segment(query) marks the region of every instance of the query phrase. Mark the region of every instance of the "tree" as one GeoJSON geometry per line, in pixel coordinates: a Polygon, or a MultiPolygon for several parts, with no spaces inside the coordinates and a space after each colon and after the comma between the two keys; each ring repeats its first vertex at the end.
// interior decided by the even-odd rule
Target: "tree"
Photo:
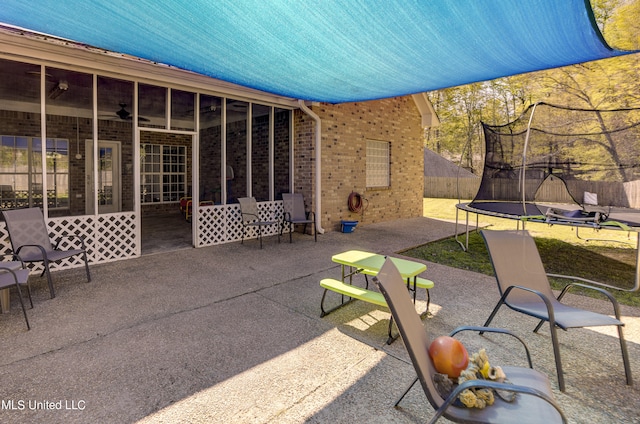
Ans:
{"type": "MultiPolygon", "coordinates": [[[[550,70],[530,73],[440,90],[429,94],[441,122],[439,129],[430,130],[426,138],[435,151],[449,158],[458,158],[465,155],[461,162],[472,170],[476,162],[474,158],[482,157],[483,139],[480,122],[496,125],[505,124],[514,120],[531,104],[542,102],[575,108],[596,109],[614,109],[640,106],[640,53],[550,70]]],[[[640,0],[591,0],[595,18],[601,31],[610,43],[618,48],[640,49],[640,0]]],[[[611,139],[603,142],[603,146],[616,164],[620,155],[611,139]]],[[[607,123],[600,119],[600,130],[607,132],[607,123]]],[[[626,152],[633,151],[636,146],[622,146],[626,152]]]]}

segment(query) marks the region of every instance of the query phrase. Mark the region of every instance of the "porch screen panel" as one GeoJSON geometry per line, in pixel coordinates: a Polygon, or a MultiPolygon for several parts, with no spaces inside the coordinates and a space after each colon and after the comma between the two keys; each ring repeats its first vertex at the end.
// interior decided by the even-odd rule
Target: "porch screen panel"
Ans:
{"type": "MultiPolygon", "coordinates": [[[[290,155],[291,139],[291,111],[286,109],[274,108],[274,180],[275,200],[282,200],[282,193],[287,193],[291,192],[290,179],[290,169],[291,159],[290,155]]],[[[300,175],[302,181],[308,182],[309,186],[303,188],[311,193],[311,185],[313,180],[309,166],[304,169],[309,169],[309,175],[300,175]]]]}
{"type": "Polygon", "coordinates": [[[145,84],[138,84],[138,108],[139,112],[138,123],[139,127],[162,128],[167,128],[167,109],[166,105],[168,88],[145,84]]]}
{"type": "Polygon", "coordinates": [[[51,82],[47,84],[46,102],[47,122],[46,134],[47,138],[45,145],[46,157],[45,171],[46,175],[46,193],[42,193],[42,183],[32,183],[31,189],[35,196],[45,198],[49,208],[49,216],[84,215],[86,210],[85,184],[70,185],[71,181],[85,181],[86,167],[81,140],[93,139],[93,75],[69,70],[46,67],[46,73],[51,82]]]}
{"type": "MultiPolygon", "coordinates": [[[[134,197],[134,154],[133,109],[134,86],[133,82],[108,77],[98,76],[97,80],[98,126],[98,194],[98,213],[109,213],[121,211],[133,211],[135,206],[134,197]],[[119,145],[119,151],[111,151],[116,157],[108,158],[104,145],[110,142],[119,145]],[[112,198],[111,208],[101,204],[108,203],[107,198],[110,194],[112,198]],[[111,159],[109,161],[100,161],[101,158],[111,159]],[[108,169],[109,162],[113,167],[108,169]]],[[[90,183],[87,189],[87,201],[93,203],[93,183],[94,173],[92,168],[87,170],[90,183]]],[[[93,167],[93,143],[87,143],[88,151],[84,153],[90,160],[85,161],[88,167],[93,167]]],[[[93,204],[88,204],[87,213],[93,213],[93,204]]]]}
{"type": "Polygon", "coordinates": [[[251,163],[252,173],[252,195],[259,201],[266,201],[270,200],[270,182],[269,178],[270,164],[270,125],[271,107],[257,104],[252,104],[252,135],[251,142],[252,146],[251,151],[252,159],[251,163]]]}
{"type": "Polygon", "coordinates": [[[199,147],[200,151],[199,158],[199,176],[200,200],[212,201],[216,204],[221,204],[222,182],[222,99],[218,97],[206,95],[200,95],[200,116],[199,147]]]}
{"type": "Polygon", "coordinates": [[[226,164],[227,168],[226,172],[227,178],[226,186],[227,192],[227,203],[237,203],[237,198],[247,196],[247,127],[248,103],[239,100],[227,99],[226,106],[226,164]]]}
{"type": "Polygon", "coordinates": [[[171,130],[187,130],[191,131],[195,130],[195,93],[175,89],[171,89],[171,130]]]}
{"type": "Polygon", "coordinates": [[[31,188],[31,183],[42,183],[42,170],[41,147],[35,156],[34,143],[41,138],[40,89],[41,78],[48,78],[42,73],[39,65],[28,64],[20,62],[0,59],[0,133],[1,137],[0,146],[0,207],[4,210],[27,207],[34,204],[31,188]]]}

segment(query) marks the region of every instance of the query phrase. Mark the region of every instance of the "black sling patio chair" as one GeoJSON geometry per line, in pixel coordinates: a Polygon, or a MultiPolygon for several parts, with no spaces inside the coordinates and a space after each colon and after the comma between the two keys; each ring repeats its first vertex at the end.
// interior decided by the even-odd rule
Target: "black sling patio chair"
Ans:
{"type": "MultiPolygon", "coordinates": [[[[262,227],[267,227],[276,224],[276,221],[262,221],[260,218],[256,199],[253,197],[247,197],[243,198],[237,198],[240,205],[242,228],[242,234],[241,243],[242,245],[248,228],[256,228],[258,238],[260,243],[260,247],[262,250],[262,227]]],[[[278,234],[278,240],[280,243],[280,237],[278,234]]]]}
{"type": "Polygon", "coordinates": [[[317,242],[317,236],[315,216],[314,211],[306,212],[303,195],[299,193],[282,193],[284,213],[280,234],[281,236],[286,225],[288,226],[290,239],[290,243],[292,243],[292,235],[295,225],[304,225],[304,229],[303,232],[306,232],[306,225],[311,223],[315,241],[317,242]]]}
{"type": "Polygon", "coordinates": [[[43,262],[43,269],[41,276],[46,274],[50,292],[51,298],[55,298],[55,294],[49,265],[74,256],[80,256],[84,262],[88,282],[91,278],[83,237],[71,235],[59,237],[54,248],[51,242],[42,212],[38,207],[32,208],[2,211],[11,243],[14,257],[26,263],[34,263],[43,262]],[[61,240],[79,240],[80,249],[74,249],[64,250],[60,249],[61,240]]]}
{"type": "MultiPolygon", "coordinates": [[[[566,418],[554,400],[547,376],[531,368],[505,366],[501,367],[511,383],[501,383],[489,380],[470,380],[456,386],[448,397],[443,397],[437,389],[433,379],[436,371],[428,353],[430,339],[407,291],[406,284],[392,261],[387,259],[377,276],[373,278],[388,304],[390,310],[417,374],[417,378],[407,389],[396,403],[396,407],[415,383],[419,380],[429,402],[436,411],[430,422],[434,423],[442,416],[454,422],[467,423],[542,423],[549,424],[562,422],[566,424],[566,418]],[[517,393],[514,401],[508,402],[497,396],[494,404],[482,409],[459,406],[456,402],[459,394],[467,388],[487,388],[495,390],[504,390],[517,393]]],[[[521,339],[507,330],[482,327],[459,327],[451,333],[453,335],[461,331],[482,331],[505,334],[514,337],[523,344],[530,367],[532,366],[528,349],[521,339]]]]}
{"type": "MultiPolygon", "coordinates": [[[[503,304],[516,311],[542,320],[533,331],[537,332],[546,320],[549,324],[560,391],[565,391],[565,385],[558,341],[557,327],[563,329],[602,326],[617,326],[627,384],[632,386],[632,378],[627,349],[622,329],[624,324],[620,319],[618,303],[612,295],[602,288],[576,283],[569,283],[556,298],[553,293],[548,278],[534,240],[527,231],[498,231],[482,230],[481,233],[487,247],[498,285],[501,297],[484,325],[489,325],[503,304]],[[615,318],[602,314],[569,306],[560,302],[564,296],[573,286],[594,290],[604,295],[611,301],[615,318]]],[[[582,280],[576,277],[552,274],[555,277],[577,280],[582,280]]]]}

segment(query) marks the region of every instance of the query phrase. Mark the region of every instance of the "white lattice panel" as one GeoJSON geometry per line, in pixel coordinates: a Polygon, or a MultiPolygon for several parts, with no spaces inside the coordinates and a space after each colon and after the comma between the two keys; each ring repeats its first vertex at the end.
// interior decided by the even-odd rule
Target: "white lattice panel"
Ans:
{"type": "Polygon", "coordinates": [[[199,211],[197,224],[198,240],[198,247],[223,243],[227,241],[226,221],[227,205],[216,205],[214,206],[208,206],[198,207],[199,211]]]}
{"type": "MultiPolygon", "coordinates": [[[[81,249],[82,247],[80,239],[83,238],[87,252],[87,258],[90,263],[96,263],[93,259],[95,240],[95,216],[73,216],[71,217],[52,218],[47,221],[47,225],[52,243],[55,247],[59,240],[58,248],[61,250],[81,249]]],[[[84,266],[84,262],[81,256],[77,255],[65,259],[57,263],[49,265],[51,270],[84,266]]],[[[42,269],[41,265],[39,264],[32,269],[42,269]]]]}
{"type": "Polygon", "coordinates": [[[0,258],[4,260],[11,260],[12,250],[8,234],[6,227],[6,225],[3,221],[0,230],[0,235],[2,242],[1,249],[1,253],[4,258],[0,258]]]}
{"type": "MultiPolygon", "coordinates": [[[[139,233],[137,226],[136,216],[132,211],[94,216],[79,216],[52,218],[46,221],[53,244],[62,236],[71,235],[84,237],[89,263],[98,263],[138,257],[140,247],[139,233]]],[[[199,206],[197,229],[199,237],[198,247],[241,241],[242,233],[241,212],[238,204],[199,206]]],[[[263,227],[263,236],[270,236],[279,234],[283,213],[282,201],[258,202],[259,217],[264,221],[273,221],[277,223],[269,227],[263,227]]],[[[0,223],[0,254],[6,255],[8,261],[12,251],[5,223],[0,223]]],[[[82,258],[76,256],[64,260],[57,264],[52,264],[52,270],[83,266],[82,258]]],[[[68,239],[64,238],[59,248],[66,249],[80,247],[74,243],[74,238],[68,239]]],[[[255,228],[249,228],[246,238],[257,238],[257,233],[255,228]]],[[[42,265],[33,264],[32,270],[42,271],[42,265]]]]}
{"type": "MultiPolygon", "coordinates": [[[[197,224],[199,247],[236,241],[240,241],[242,237],[242,226],[240,208],[238,204],[225,205],[203,206],[199,207],[199,216],[197,224]]],[[[283,214],[283,210],[282,201],[274,201],[270,202],[262,202],[258,203],[258,210],[261,220],[266,221],[276,221],[275,225],[268,227],[263,227],[263,236],[275,235],[279,233],[283,214]]],[[[257,238],[257,232],[255,228],[249,228],[248,233],[244,238],[257,238]]]]}
{"type": "MultiPolygon", "coordinates": [[[[135,214],[131,213],[121,213],[96,216],[79,216],[52,218],[46,221],[53,246],[61,239],[59,249],[68,249],[81,248],[78,236],[83,236],[89,263],[97,263],[135,257],[137,256],[137,246],[135,214]],[[67,238],[71,235],[76,237],[67,238]]],[[[85,266],[81,256],[75,256],[50,265],[52,270],[85,266]]],[[[5,223],[0,226],[1,253],[8,256],[4,260],[8,260],[12,252],[11,246],[5,223]]],[[[35,271],[42,271],[42,264],[30,264],[31,269],[35,271]]]]}
{"type": "Polygon", "coordinates": [[[120,213],[99,215],[96,223],[95,234],[95,247],[93,251],[95,262],[103,262],[136,257],[138,253],[140,242],[137,238],[136,227],[137,229],[136,217],[133,212],[122,212],[120,213]]]}

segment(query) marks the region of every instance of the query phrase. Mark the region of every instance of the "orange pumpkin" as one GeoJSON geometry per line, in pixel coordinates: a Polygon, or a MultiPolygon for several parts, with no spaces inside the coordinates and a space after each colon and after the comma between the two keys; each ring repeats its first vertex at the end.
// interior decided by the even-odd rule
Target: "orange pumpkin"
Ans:
{"type": "Polygon", "coordinates": [[[462,343],[456,339],[448,336],[441,336],[433,340],[429,347],[428,351],[435,368],[440,373],[445,374],[452,378],[458,378],[461,372],[467,367],[469,359],[468,352],[462,343]]]}

